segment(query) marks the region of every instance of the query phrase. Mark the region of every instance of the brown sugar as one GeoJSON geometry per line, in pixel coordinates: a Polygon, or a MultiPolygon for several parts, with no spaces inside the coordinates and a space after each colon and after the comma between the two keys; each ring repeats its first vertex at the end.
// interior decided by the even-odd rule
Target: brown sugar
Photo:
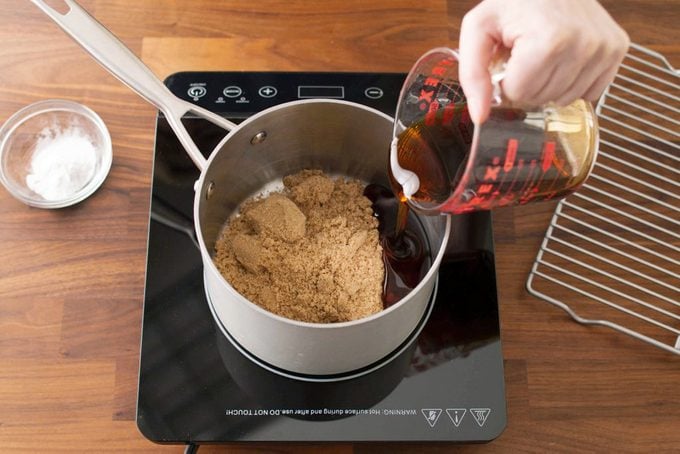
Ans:
{"type": "Polygon", "coordinates": [[[306,217],[302,211],[291,200],[284,196],[279,194],[273,194],[266,198],[262,199],[261,203],[252,205],[244,215],[256,233],[291,243],[304,237],[306,217]]]}
{"type": "Polygon", "coordinates": [[[380,311],[383,307],[382,299],[384,268],[377,227],[379,223],[373,214],[370,200],[363,195],[364,185],[359,181],[330,177],[317,170],[306,170],[284,178],[284,191],[246,201],[241,207],[240,214],[229,221],[216,244],[214,260],[221,273],[234,288],[251,301],[280,316],[307,322],[328,323],[355,320],[380,311]]]}

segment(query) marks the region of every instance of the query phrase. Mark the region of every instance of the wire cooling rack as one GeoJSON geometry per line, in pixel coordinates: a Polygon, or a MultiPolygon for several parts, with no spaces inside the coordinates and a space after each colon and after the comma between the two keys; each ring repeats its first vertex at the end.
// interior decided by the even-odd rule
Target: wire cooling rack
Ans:
{"type": "Polygon", "coordinates": [[[563,309],[576,321],[583,324],[606,326],[680,356],[680,73],[661,55],[633,43],[616,77],[596,106],[600,129],[599,155],[594,170],[584,186],[558,204],[527,281],[527,289],[531,294],[563,309]]]}

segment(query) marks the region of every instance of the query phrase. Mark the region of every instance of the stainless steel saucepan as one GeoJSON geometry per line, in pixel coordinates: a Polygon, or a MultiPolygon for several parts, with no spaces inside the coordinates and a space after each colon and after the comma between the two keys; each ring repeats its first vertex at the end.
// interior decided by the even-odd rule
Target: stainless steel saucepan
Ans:
{"type": "Polygon", "coordinates": [[[215,243],[226,220],[237,211],[241,203],[287,175],[308,168],[317,168],[334,175],[339,175],[388,186],[387,162],[393,119],[375,110],[358,104],[335,100],[307,100],[285,103],[258,113],[237,126],[218,115],[175,97],[141,61],[113,35],[72,0],[63,0],[69,11],[60,13],[41,0],[31,0],[111,73],[161,111],[191,158],[201,172],[195,186],[194,224],[202,256],[206,294],[214,307],[217,318],[241,346],[265,362],[288,371],[312,375],[332,375],[356,370],[382,359],[405,341],[423,317],[437,277],[437,271],[447,244],[451,221],[448,216],[421,217],[434,263],[419,285],[399,302],[376,314],[356,321],[330,324],[305,323],[284,318],[264,310],[241,295],[221,275],[211,259],[215,243]],[[205,159],[182,124],[181,117],[189,113],[204,118],[230,132],[205,159]]]}

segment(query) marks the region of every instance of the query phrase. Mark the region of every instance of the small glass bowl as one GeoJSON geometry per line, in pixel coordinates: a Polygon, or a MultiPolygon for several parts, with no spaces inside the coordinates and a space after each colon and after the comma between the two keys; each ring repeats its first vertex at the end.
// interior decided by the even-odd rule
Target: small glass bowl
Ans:
{"type": "Polygon", "coordinates": [[[28,205],[41,208],[61,208],[75,204],[87,198],[98,189],[108,175],[112,162],[112,145],[108,129],[100,117],[88,107],[66,100],[45,100],[30,105],[18,111],[8,119],[0,129],[0,182],[17,199],[28,205]]]}

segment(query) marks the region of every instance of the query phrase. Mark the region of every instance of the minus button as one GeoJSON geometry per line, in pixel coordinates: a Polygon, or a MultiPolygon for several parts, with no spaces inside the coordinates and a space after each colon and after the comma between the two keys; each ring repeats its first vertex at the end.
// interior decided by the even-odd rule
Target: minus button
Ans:
{"type": "Polygon", "coordinates": [[[364,93],[367,98],[374,99],[378,99],[382,98],[383,94],[384,94],[382,89],[378,87],[368,87],[364,92],[364,93]]]}

